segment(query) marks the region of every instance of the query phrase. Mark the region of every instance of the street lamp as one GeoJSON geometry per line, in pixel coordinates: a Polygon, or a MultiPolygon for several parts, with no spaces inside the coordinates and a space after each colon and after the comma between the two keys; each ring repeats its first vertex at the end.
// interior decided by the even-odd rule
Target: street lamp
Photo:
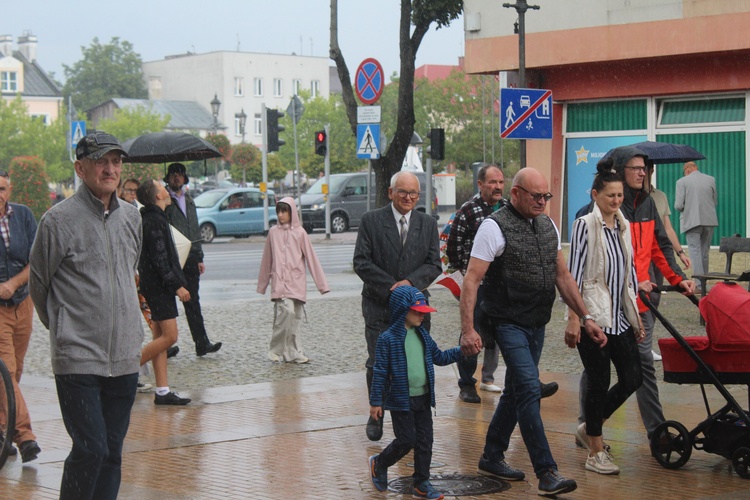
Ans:
{"type": "Polygon", "coordinates": [[[218,99],[216,92],[213,99],[210,103],[213,117],[213,131],[214,135],[218,133],[218,118],[219,110],[222,102],[218,99]]]}
{"type": "Polygon", "coordinates": [[[244,112],[244,107],[239,114],[235,113],[235,118],[239,120],[239,130],[242,137],[242,143],[244,143],[245,139],[245,131],[247,116],[244,112]]]}

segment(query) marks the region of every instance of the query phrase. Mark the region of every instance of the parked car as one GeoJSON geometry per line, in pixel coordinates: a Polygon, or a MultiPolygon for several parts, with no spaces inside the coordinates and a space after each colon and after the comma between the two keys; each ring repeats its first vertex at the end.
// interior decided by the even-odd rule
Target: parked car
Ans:
{"type": "MultiPolygon", "coordinates": [[[[359,226],[362,215],[367,211],[367,172],[336,174],[330,175],[329,193],[331,208],[331,232],[338,233],[346,231],[350,228],[359,226]]],[[[326,178],[320,178],[301,195],[300,205],[302,216],[303,227],[309,232],[316,228],[325,228],[325,201],[322,188],[326,178]]],[[[422,212],[426,212],[426,174],[422,172],[416,172],[420,185],[421,192],[416,209],[422,212]]],[[[433,194],[430,198],[433,216],[438,220],[436,200],[433,187],[433,194]]],[[[370,196],[370,207],[375,208],[375,197],[373,192],[370,196]]],[[[371,186],[375,185],[375,178],[373,174],[371,186]]]]}
{"type": "MultiPolygon", "coordinates": [[[[262,194],[258,188],[233,188],[231,189],[214,189],[206,192],[195,198],[199,225],[203,242],[210,243],[217,236],[247,237],[256,234],[265,234],[263,214],[263,201],[262,194]]],[[[268,195],[269,217],[269,225],[275,225],[277,219],[275,209],[276,200],[274,192],[269,190],[268,195]]]]}
{"type": "Polygon", "coordinates": [[[226,180],[222,180],[217,183],[216,181],[212,180],[208,180],[198,185],[193,188],[193,192],[200,194],[210,190],[223,188],[224,189],[230,189],[238,187],[238,186],[230,181],[226,180]]]}

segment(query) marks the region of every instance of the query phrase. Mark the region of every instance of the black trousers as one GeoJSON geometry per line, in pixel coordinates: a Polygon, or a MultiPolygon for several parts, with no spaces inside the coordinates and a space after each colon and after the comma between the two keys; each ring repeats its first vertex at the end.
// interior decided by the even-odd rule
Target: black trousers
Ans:
{"type": "Polygon", "coordinates": [[[429,392],[427,394],[410,398],[410,411],[390,411],[393,424],[393,428],[396,439],[389,444],[377,458],[377,468],[387,468],[395,464],[414,448],[414,485],[417,486],[429,479],[433,440],[433,425],[429,392]]]}
{"type": "Polygon", "coordinates": [[[201,346],[206,345],[209,341],[205,327],[199,299],[199,290],[200,274],[198,266],[199,262],[197,257],[190,253],[183,270],[187,283],[187,289],[191,296],[190,301],[183,303],[186,317],[188,323],[192,338],[196,346],[201,346]]]}

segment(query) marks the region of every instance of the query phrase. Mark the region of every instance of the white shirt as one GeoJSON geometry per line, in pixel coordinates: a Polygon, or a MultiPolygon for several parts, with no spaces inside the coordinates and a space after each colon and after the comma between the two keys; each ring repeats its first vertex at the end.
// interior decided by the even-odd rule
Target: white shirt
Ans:
{"type": "MultiPolygon", "coordinates": [[[[496,258],[503,254],[506,244],[506,240],[498,224],[493,220],[488,217],[481,224],[476,234],[470,256],[488,262],[492,262],[496,258]]],[[[558,243],[557,250],[561,250],[560,236],[559,231],[553,221],[552,222],[557,234],[558,243]]],[[[528,219],[529,223],[533,219],[528,219]]]]}
{"type": "Polygon", "coordinates": [[[392,211],[396,222],[396,226],[401,232],[401,227],[400,220],[403,215],[406,221],[405,225],[405,229],[408,233],[409,224],[410,222],[410,218],[412,211],[410,211],[406,214],[402,214],[396,210],[392,203],[391,204],[392,211]]]}

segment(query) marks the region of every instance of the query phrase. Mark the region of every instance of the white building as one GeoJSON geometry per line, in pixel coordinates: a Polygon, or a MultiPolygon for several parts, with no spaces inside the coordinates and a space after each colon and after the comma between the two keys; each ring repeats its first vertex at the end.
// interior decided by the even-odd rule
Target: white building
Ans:
{"type": "Polygon", "coordinates": [[[202,54],[189,54],[167,57],[163,60],[143,62],[143,71],[149,94],[149,99],[195,101],[211,112],[210,103],[216,95],[221,103],[218,117],[219,131],[227,135],[231,143],[240,143],[242,139],[238,116],[243,110],[247,117],[245,132],[245,141],[260,146],[262,142],[261,127],[261,106],[265,103],[266,107],[285,111],[294,95],[306,90],[313,97],[319,96],[327,98],[330,92],[329,59],[324,57],[221,51],[202,54]]]}

